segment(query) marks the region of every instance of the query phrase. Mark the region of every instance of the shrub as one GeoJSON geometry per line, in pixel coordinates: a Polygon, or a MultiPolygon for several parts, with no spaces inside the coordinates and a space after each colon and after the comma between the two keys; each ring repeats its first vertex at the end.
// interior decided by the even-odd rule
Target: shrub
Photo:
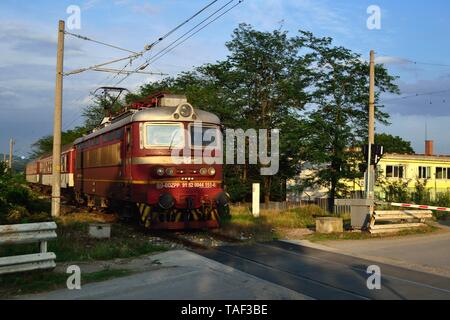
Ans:
{"type": "Polygon", "coordinates": [[[5,171],[5,167],[3,163],[0,163],[0,224],[12,224],[33,222],[46,221],[50,221],[50,206],[48,202],[37,197],[28,186],[23,175],[12,175],[5,171]]]}

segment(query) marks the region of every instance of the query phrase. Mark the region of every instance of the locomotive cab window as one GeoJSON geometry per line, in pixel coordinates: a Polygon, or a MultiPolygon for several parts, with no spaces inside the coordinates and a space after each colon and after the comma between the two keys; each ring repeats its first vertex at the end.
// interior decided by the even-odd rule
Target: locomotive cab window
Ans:
{"type": "Polygon", "coordinates": [[[184,147],[184,129],[182,123],[150,123],[146,124],[145,145],[147,147],[165,147],[169,148],[176,147],[184,147]]]}
{"type": "Polygon", "coordinates": [[[191,146],[196,147],[217,147],[219,138],[219,131],[217,126],[199,125],[194,124],[190,126],[190,142],[191,146]]]}

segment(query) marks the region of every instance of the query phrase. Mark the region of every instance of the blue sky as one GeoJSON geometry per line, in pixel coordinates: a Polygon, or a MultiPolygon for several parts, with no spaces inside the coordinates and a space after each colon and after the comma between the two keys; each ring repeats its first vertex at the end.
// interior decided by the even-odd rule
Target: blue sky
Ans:
{"type": "MultiPolygon", "coordinates": [[[[234,28],[242,21],[251,24],[257,29],[269,31],[283,27],[293,34],[299,29],[308,30],[319,36],[331,36],[337,44],[347,47],[367,58],[372,47],[376,52],[378,62],[384,62],[392,74],[399,76],[398,83],[404,95],[449,90],[443,93],[395,100],[385,104],[393,125],[387,127],[378,126],[377,130],[399,135],[412,141],[417,152],[423,152],[423,141],[425,137],[425,121],[428,128],[428,138],[434,139],[437,154],[450,154],[450,135],[446,129],[450,124],[450,43],[447,38],[450,27],[450,2],[443,0],[424,1],[306,0],[245,0],[243,3],[150,67],[152,71],[173,75],[204,63],[223,59],[227,54],[225,43],[229,39],[234,28]],[[381,30],[369,30],[366,25],[367,9],[371,4],[381,7],[381,30]],[[421,63],[442,64],[438,66],[421,63]]],[[[10,136],[16,137],[17,155],[27,155],[30,143],[52,131],[57,20],[69,17],[65,10],[72,4],[81,7],[81,29],[73,32],[138,51],[191,15],[211,0],[167,0],[163,1],[123,0],[45,1],[1,0],[0,5],[0,153],[7,149],[10,136]]],[[[81,123],[81,109],[89,99],[89,92],[101,85],[112,84],[104,81],[108,74],[88,72],[65,78],[63,128],[67,129],[81,123]]],[[[85,42],[71,37],[66,37],[65,71],[87,66],[124,56],[123,52],[85,42]]],[[[140,84],[161,78],[156,76],[133,75],[121,85],[135,90],[140,84]]],[[[194,24],[191,24],[153,49],[157,52],[194,24]]],[[[219,0],[205,15],[223,5],[228,0],[219,0]]],[[[203,16],[193,22],[199,22],[203,16]]]]}

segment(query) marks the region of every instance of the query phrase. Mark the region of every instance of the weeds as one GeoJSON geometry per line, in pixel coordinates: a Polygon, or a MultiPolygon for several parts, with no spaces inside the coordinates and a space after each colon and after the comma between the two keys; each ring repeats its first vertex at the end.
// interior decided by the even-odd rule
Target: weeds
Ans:
{"type": "MultiPolygon", "coordinates": [[[[48,242],[48,251],[56,253],[56,262],[80,261],[109,260],[119,258],[127,258],[155,252],[166,251],[165,247],[151,244],[145,235],[134,232],[130,226],[118,224],[113,225],[111,239],[100,240],[88,237],[88,224],[79,222],[62,223],[58,221],[57,235],[57,239],[48,242]]],[[[40,250],[36,244],[26,244],[22,245],[8,245],[0,247],[0,256],[6,256],[36,253],[40,250]]]]}
{"type": "MultiPolygon", "coordinates": [[[[25,273],[4,275],[0,276],[0,297],[4,298],[17,295],[28,294],[59,289],[64,288],[69,274],[44,271],[34,271],[25,273]]],[[[123,269],[105,269],[100,271],[89,273],[83,273],[81,279],[82,285],[87,283],[103,281],[113,278],[126,276],[131,274],[131,271],[123,269]]]]}

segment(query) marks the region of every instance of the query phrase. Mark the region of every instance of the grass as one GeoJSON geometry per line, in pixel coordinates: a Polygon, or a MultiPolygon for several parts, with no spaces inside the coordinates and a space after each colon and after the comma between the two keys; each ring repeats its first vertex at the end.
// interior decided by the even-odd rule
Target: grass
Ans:
{"type": "Polygon", "coordinates": [[[261,210],[260,217],[255,219],[247,207],[232,207],[230,217],[221,221],[221,228],[220,232],[228,236],[239,238],[243,237],[258,241],[266,241],[282,237],[289,230],[295,229],[312,228],[315,226],[315,218],[328,215],[320,207],[313,205],[288,210],[283,212],[272,210],[261,210]]]}
{"type": "MultiPolygon", "coordinates": [[[[226,219],[222,220],[221,228],[219,232],[232,237],[239,238],[243,238],[249,241],[268,241],[276,239],[306,239],[312,241],[343,240],[361,240],[377,238],[384,238],[429,233],[439,230],[439,228],[432,226],[403,230],[399,232],[390,234],[371,234],[367,232],[356,232],[346,231],[342,233],[330,234],[322,234],[316,233],[308,234],[304,229],[314,230],[315,226],[315,218],[329,215],[329,213],[314,205],[310,205],[285,211],[265,210],[261,211],[260,217],[254,218],[248,207],[231,207],[231,217],[226,219]]],[[[344,229],[350,229],[350,214],[344,214],[339,216],[343,219],[344,229]]]]}
{"type": "MultiPolygon", "coordinates": [[[[91,239],[88,235],[88,223],[84,222],[63,222],[59,221],[57,232],[58,236],[56,240],[48,241],[48,251],[56,254],[56,262],[108,260],[119,258],[128,258],[166,250],[164,246],[158,246],[150,243],[143,233],[137,233],[132,226],[117,224],[112,225],[111,239],[91,239]]],[[[38,248],[37,244],[26,244],[22,245],[10,245],[0,247],[0,257],[34,253],[38,253],[38,248]]]]}
{"type": "MultiPolygon", "coordinates": [[[[100,240],[88,237],[88,222],[80,222],[74,219],[57,220],[58,226],[57,230],[58,238],[48,242],[48,251],[56,254],[56,262],[75,262],[105,260],[134,257],[155,252],[166,251],[166,247],[151,244],[143,232],[136,232],[135,227],[122,224],[112,224],[111,238],[100,240]]],[[[48,271],[27,272],[0,276],[0,297],[39,292],[61,288],[65,287],[68,274],[48,271]]],[[[95,282],[130,274],[128,270],[107,269],[97,272],[82,274],[82,283],[95,282]]],[[[40,252],[37,244],[24,244],[22,245],[8,245],[0,247],[0,257],[34,253],[40,252]]]]}
{"type": "Polygon", "coordinates": [[[305,237],[305,239],[314,242],[326,241],[341,240],[361,240],[387,238],[391,238],[400,236],[404,236],[421,234],[425,234],[435,232],[440,229],[438,227],[427,225],[427,226],[399,231],[394,233],[375,234],[371,234],[367,232],[350,232],[327,234],[314,233],[305,237]]]}
{"type": "MultiPolygon", "coordinates": [[[[64,273],[60,273],[45,271],[34,271],[25,273],[4,275],[0,276],[0,297],[5,298],[19,295],[35,293],[65,288],[67,279],[71,275],[64,273]]],[[[105,269],[100,271],[83,274],[81,276],[81,285],[94,282],[104,281],[113,278],[126,276],[131,274],[131,271],[123,269],[105,269]]]]}

